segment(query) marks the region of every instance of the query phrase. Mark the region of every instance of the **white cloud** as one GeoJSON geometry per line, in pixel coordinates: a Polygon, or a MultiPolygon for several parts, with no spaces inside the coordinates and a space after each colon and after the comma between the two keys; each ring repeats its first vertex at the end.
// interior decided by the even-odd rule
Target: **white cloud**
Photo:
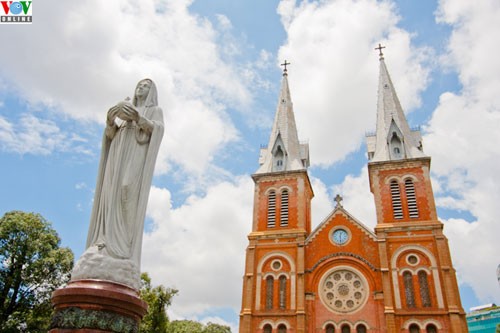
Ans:
{"type": "MultiPolygon", "coordinates": [[[[0,74],[12,93],[19,95],[33,104],[53,108],[66,115],[82,120],[94,120],[104,125],[105,115],[110,106],[126,97],[132,95],[136,82],[144,77],[151,77],[157,84],[159,91],[159,101],[165,113],[167,131],[160,155],[157,172],[167,172],[172,162],[191,173],[201,173],[221,147],[238,138],[237,131],[227,113],[227,107],[243,107],[251,102],[251,94],[230,63],[225,44],[219,42],[220,34],[207,19],[190,14],[188,8],[190,1],[108,1],[87,0],[61,3],[49,0],[37,9],[33,29],[6,26],[0,30],[0,37],[17,42],[9,44],[9,52],[0,53],[0,62],[5,63],[16,63],[20,66],[3,66],[0,74]],[[55,6],[61,15],[54,15],[55,6]]],[[[224,30],[223,40],[228,40],[229,18],[219,15],[219,29],[224,30]]]]}
{"type": "Polygon", "coordinates": [[[65,132],[60,129],[54,121],[38,118],[30,114],[22,114],[17,123],[13,123],[0,115],[0,149],[6,152],[12,152],[22,154],[32,154],[47,155],[56,152],[62,152],[73,151],[85,154],[90,154],[89,150],[82,146],[82,141],[85,142],[82,138],[71,133],[65,132]]]}
{"type": "Polygon", "coordinates": [[[498,92],[500,85],[500,79],[497,74],[500,70],[500,60],[497,56],[500,46],[494,33],[487,33],[500,30],[500,4],[496,1],[482,1],[478,3],[442,0],[438,13],[438,21],[452,26],[453,30],[448,46],[448,52],[442,59],[443,65],[456,71],[464,88],[458,93],[446,92],[441,95],[438,106],[425,129],[424,147],[433,159],[433,172],[437,176],[440,190],[437,202],[440,206],[453,209],[469,211],[476,220],[471,223],[459,218],[445,220],[445,233],[449,238],[451,251],[460,281],[466,283],[472,287],[481,302],[498,302],[500,298],[500,291],[495,273],[496,268],[499,263],[500,243],[497,238],[500,233],[500,225],[497,221],[500,181],[498,170],[500,163],[500,152],[497,147],[500,140],[500,98],[498,92]]]}
{"type": "Polygon", "coordinates": [[[398,17],[391,3],[372,0],[349,1],[345,0],[314,2],[302,2],[297,7],[294,0],[280,2],[279,10],[288,35],[287,43],[279,49],[279,58],[291,61],[289,79],[300,138],[309,140],[312,164],[327,166],[342,159],[349,153],[359,148],[363,135],[366,131],[375,127],[376,105],[376,96],[378,77],[377,55],[374,48],[379,42],[386,44],[386,59],[404,109],[410,110],[420,104],[419,94],[426,85],[428,71],[419,64],[425,58],[411,44],[411,34],[396,27],[398,17]]]}
{"type": "Polygon", "coordinates": [[[250,232],[252,223],[253,183],[249,176],[235,178],[234,183],[222,182],[208,189],[205,196],[192,196],[180,207],[173,209],[169,206],[170,194],[167,189],[152,188],[148,209],[148,216],[154,220],[154,230],[144,236],[142,269],[149,272],[154,283],[177,288],[181,291],[173,302],[172,310],[177,316],[186,318],[199,315],[208,310],[231,307],[238,313],[241,305],[241,283],[244,270],[245,249],[248,244],[246,236],[250,232]]]}
{"type": "Polygon", "coordinates": [[[377,222],[376,218],[376,214],[373,194],[370,191],[370,187],[367,167],[366,166],[361,169],[359,176],[350,174],[346,176],[342,183],[334,186],[333,192],[341,195],[344,199],[342,203],[345,209],[355,218],[373,231],[377,222]]]}

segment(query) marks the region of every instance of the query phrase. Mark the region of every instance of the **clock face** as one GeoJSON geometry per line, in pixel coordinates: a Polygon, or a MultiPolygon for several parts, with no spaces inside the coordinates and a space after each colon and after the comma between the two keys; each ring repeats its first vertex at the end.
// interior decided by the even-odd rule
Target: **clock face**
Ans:
{"type": "Polygon", "coordinates": [[[341,245],[345,244],[348,240],[349,236],[346,230],[342,229],[338,229],[334,231],[332,235],[333,240],[336,244],[341,245]]]}

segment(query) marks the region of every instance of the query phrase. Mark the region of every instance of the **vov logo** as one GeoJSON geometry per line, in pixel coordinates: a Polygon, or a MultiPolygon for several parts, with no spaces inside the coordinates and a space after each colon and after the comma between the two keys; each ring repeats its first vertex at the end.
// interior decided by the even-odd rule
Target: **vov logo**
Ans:
{"type": "Polygon", "coordinates": [[[1,6],[0,13],[0,24],[10,24],[14,23],[23,24],[32,24],[32,1],[0,1],[1,6]]]}

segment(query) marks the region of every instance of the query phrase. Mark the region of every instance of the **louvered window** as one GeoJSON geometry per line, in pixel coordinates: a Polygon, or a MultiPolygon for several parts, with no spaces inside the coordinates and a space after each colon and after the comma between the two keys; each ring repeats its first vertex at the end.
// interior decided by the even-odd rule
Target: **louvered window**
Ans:
{"type": "Polygon", "coordinates": [[[419,214],[417,204],[415,189],[413,182],[411,179],[406,179],[405,182],[405,189],[406,195],[409,214],[410,218],[418,218],[419,214]]]}
{"type": "Polygon", "coordinates": [[[431,307],[431,301],[429,293],[428,279],[427,274],[425,271],[421,271],[418,273],[418,277],[420,289],[421,299],[423,307],[431,307]]]}
{"type": "Polygon", "coordinates": [[[408,308],[415,308],[415,300],[413,282],[413,278],[411,273],[409,272],[408,272],[403,273],[404,288],[405,292],[406,304],[408,308]]]}
{"type": "Polygon", "coordinates": [[[335,329],[333,325],[332,324],[328,324],[326,327],[326,333],[334,333],[335,331],[335,329]]]}
{"type": "Polygon", "coordinates": [[[402,205],[400,191],[399,185],[397,181],[393,180],[390,184],[392,203],[394,218],[397,219],[402,219],[403,217],[402,205]]]}
{"type": "Polygon", "coordinates": [[[289,195],[288,190],[283,190],[281,194],[280,218],[280,226],[284,227],[288,226],[288,221],[289,195]]]}
{"type": "Polygon", "coordinates": [[[269,310],[273,308],[274,287],[274,279],[272,276],[268,276],[266,279],[266,309],[269,310]]]}
{"type": "Polygon", "coordinates": [[[263,333],[272,333],[272,326],[270,324],[267,324],[264,326],[263,333]]]}
{"type": "Polygon", "coordinates": [[[278,327],[278,333],[285,333],[287,332],[287,328],[284,324],[280,324],[278,327]]]}
{"type": "Polygon", "coordinates": [[[276,223],[276,193],[275,191],[271,191],[268,196],[268,203],[267,228],[271,228],[275,227],[276,223]]]}
{"type": "Polygon", "coordinates": [[[281,276],[279,279],[279,305],[280,309],[285,309],[286,307],[286,291],[287,279],[285,276],[281,276]]]}

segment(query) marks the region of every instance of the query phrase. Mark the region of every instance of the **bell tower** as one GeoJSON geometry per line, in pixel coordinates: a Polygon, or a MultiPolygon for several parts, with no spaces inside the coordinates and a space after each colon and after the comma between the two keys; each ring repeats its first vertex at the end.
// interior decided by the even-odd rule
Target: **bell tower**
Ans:
{"type": "Polygon", "coordinates": [[[268,146],[261,149],[258,170],[252,176],[255,184],[252,232],[248,236],[249,244],[246,251],[246,261],[243,285],[242,306],[240,317],[240,333],[271,332],[289,332],[292,327],[294,332],[305,332],[304,254],[304,242],[311,229],[310,205],[313,193],[307,171],[309,164],[309,146],[299,142],[288,82],[287,64],[285,60],[279,99],[268,146]]]}
{"type": "Polygon", "coordinates": [[[383,47],[379,45],[380,65],[377,111],[377,122],[375,134],[367,137],[368,165],[370,188],[375,200],[377,223],[375,230],[378,240],[387,328],[388,333],[406,329],[410,332],[418,328],[426,332],[467,332],[465,314],[461,304],[455,272],[452,263],[447,239],[443,233],[443,224],[438,220],[430,175],[430,157],[424,154],[420,130],[410,129],[387,69],[382,51],[383,47]]]}

